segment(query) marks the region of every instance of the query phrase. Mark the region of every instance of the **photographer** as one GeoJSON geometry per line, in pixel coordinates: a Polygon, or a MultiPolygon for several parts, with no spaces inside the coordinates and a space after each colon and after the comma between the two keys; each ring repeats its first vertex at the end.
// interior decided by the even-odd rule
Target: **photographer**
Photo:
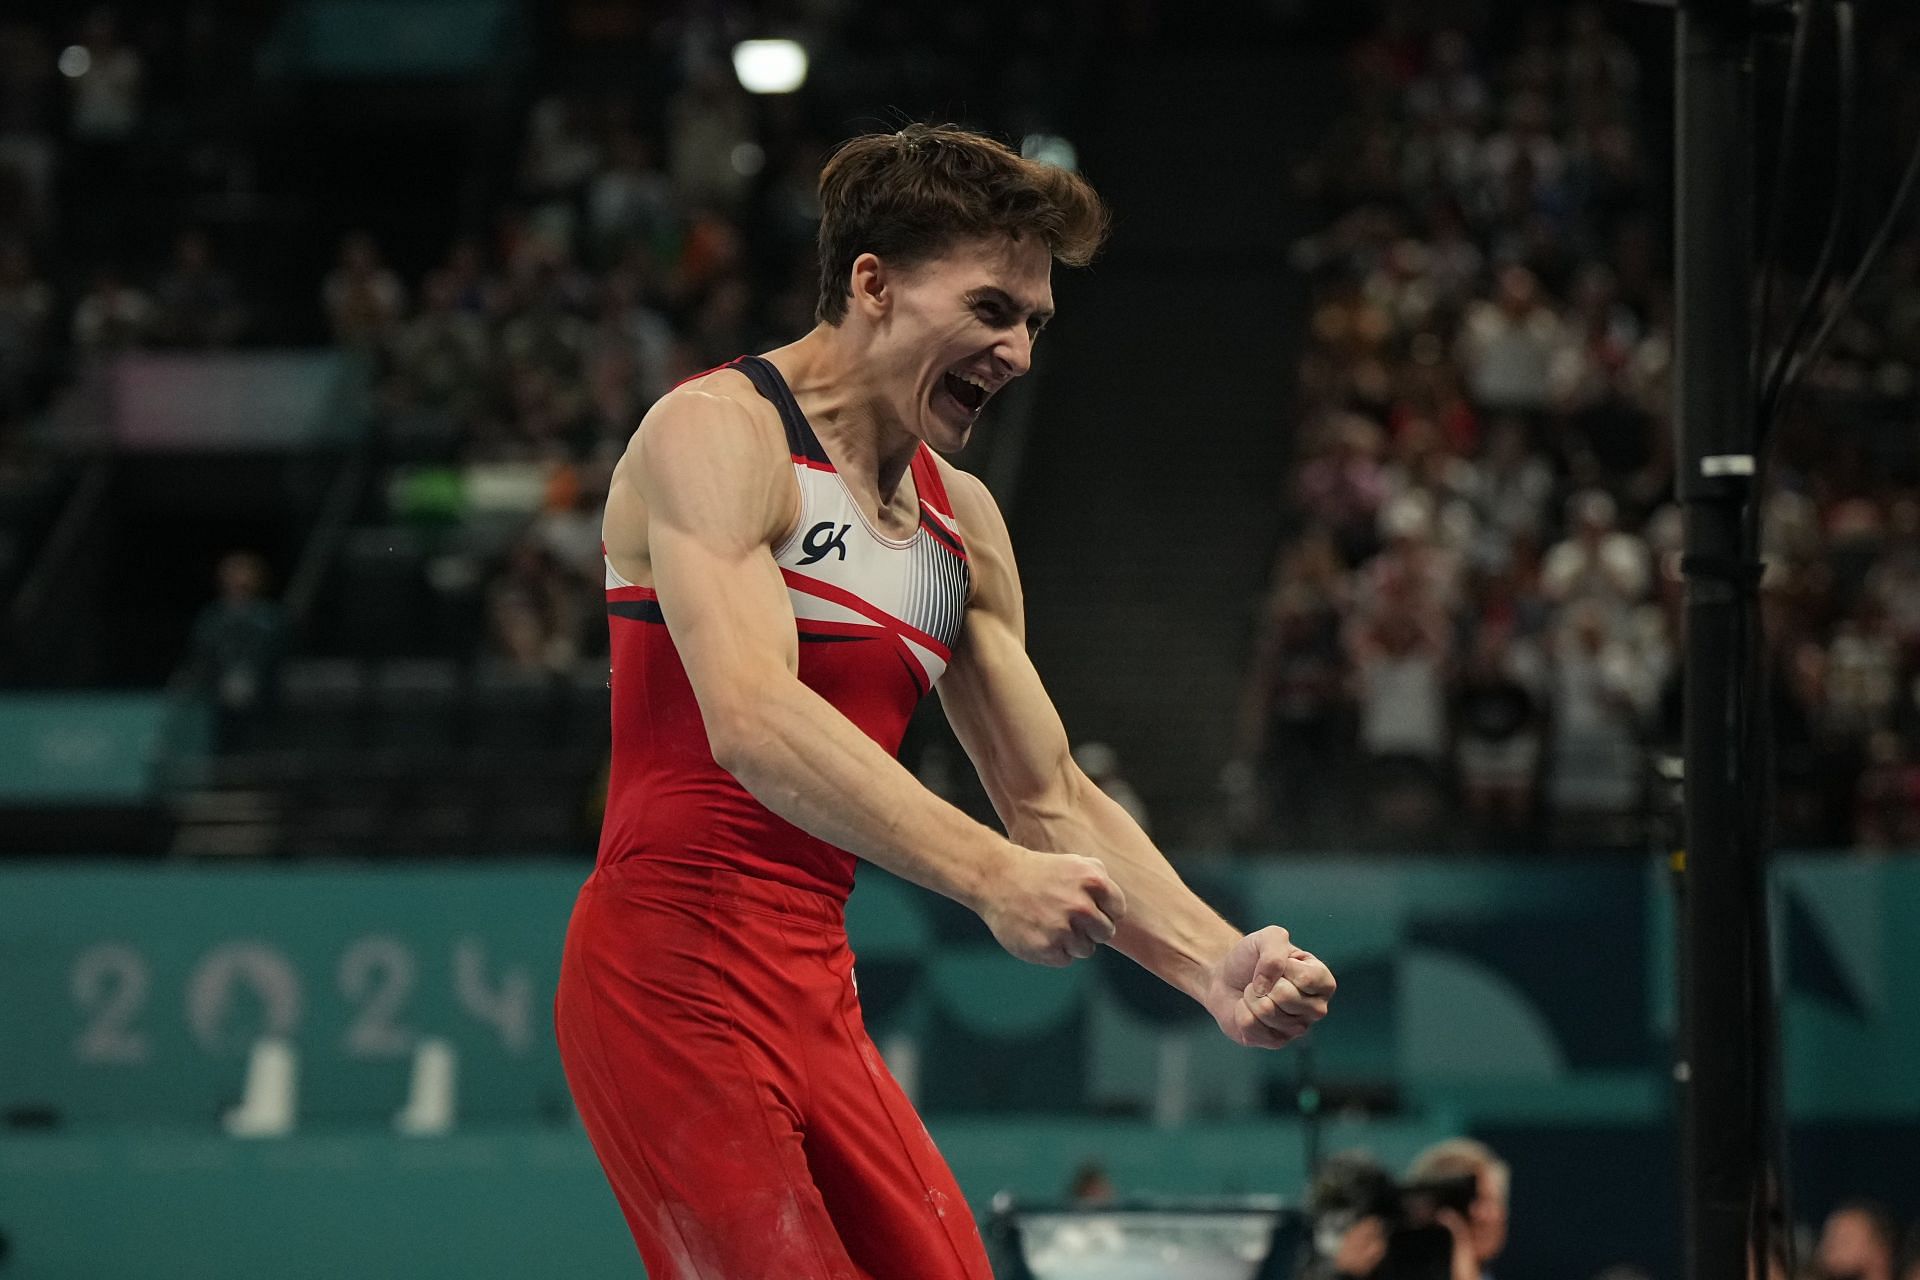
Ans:
{"type": "Polygon", "coordinates": [[[1308,1194],[1311,1255],[1301,1267],[1300,1280],[1489,1280],[1488,1264],[1505,1248],[1509,1168],[1480,1142],[1456,1138],[1431,1147],[1415,1160],[1405,1183],[1396,1183],[1379,1164],[1359,1153],[1339,1153],[1325,1162],[1308,1194]]]}
{"type": "Polygon", "coordinates": [[[1400,1189],[1382,1167],[1361,1153],[1345,1152],[1327,1158],[1307,1195],[1312,1228],[1310,1239],[1312,1255],[1299,1271],[1299,1280],[1366,1280],[1378,1271],[1387,1255],[1390,1236],[1402,1217],[1400,1189]]]}
{"type": "Polygon", "coordinates": [[[1413,1220],[1435,1223],[1446,1228],[1454,1238],[1452,1280],[1491,1280],[1490,1264],[1501,1254],[1507,1241],[1510,1170],[1487,1146],[1473,1139],[1459,1138],[1441,1142],[1420,1153],[1411,1166],[1408,1177],[1409,1210],[1413,1220]]]}

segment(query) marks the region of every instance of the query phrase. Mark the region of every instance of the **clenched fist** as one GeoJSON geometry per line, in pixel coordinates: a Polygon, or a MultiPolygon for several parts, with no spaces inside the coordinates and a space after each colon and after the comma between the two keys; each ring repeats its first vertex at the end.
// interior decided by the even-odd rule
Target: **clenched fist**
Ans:
{"type": "Polygon", "coordinates": [[[1295,1039],[1326,1015],[1336,984],[1330,969],[1315,956],[1294,946],[1286,928],[1269,926],[1247,935],[1234,945],[1209,974],[1204,1003],[1223,1031],[1233,1042],[1250,1047],[1279,1048],[1295,1039]]]}
{"type": "Polygon", "coordinates": [[[979,913],[1001,945],[1014,956],[1028,962],[1058,967],[1092,956],[1098,945],[1111,941],[1126,909],[1124,896],[1099,859],[1077,855],[1041,852],[1014,846],[1015,855],[987,891],[979,913]]]}

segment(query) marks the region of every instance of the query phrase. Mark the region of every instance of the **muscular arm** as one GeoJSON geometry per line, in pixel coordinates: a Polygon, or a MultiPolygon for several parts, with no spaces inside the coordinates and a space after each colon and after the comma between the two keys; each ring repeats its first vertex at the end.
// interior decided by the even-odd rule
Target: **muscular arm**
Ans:
{"type": "Polygon", "coordinates": [[[1228,1034],[1243,1043],[1277,1047],[1324,1013],[1333,980],[1319,962],[1289,946],[1284,930],[1272,929],[1244,937],[1191,890],[1126,811],[1100,791],[1073,761],[1066,731],[1026,652],[1023,599],[1004,522],[985,488],[965,473],[949,472],[956,512],[969,544],[975,586],[960,643],[940,687],[948,718],[976,766],[1012,839],[1031,847],[1099,856],[1127,896],[1128,910],[1111,945],[1209,1008],[1228,1034]],[[1297,978],[1301,991],[1284,985],[1297,978]]]}
{"type": "Polygon", "coordinates": [[[1090,892],[1076,882],[1076,868],[1049,868],[1031,909],[995,923],[1007,885],[1035,880],[1030,864],[1049,861],[1015,846],[924,789],[900,764],[798,678],[797,638],[785,585],[770,549],[792,514],[791,470],[783,440],[727,397],[684,390],[658,405],[637,434],[620,472],[644,506],[645,547],[662,611],[698,701],[714,759],[764,805],[801,829],[979,911],[1011,951],[1025,959],[1058,965],[1092,950],[1092,943],[1073,936],[1076,927],[1102,941],[1112,930],[1094,903],[1110,887],[1092,862],[1079,879],[1098,878],[1103,890],[1090,892]]]}

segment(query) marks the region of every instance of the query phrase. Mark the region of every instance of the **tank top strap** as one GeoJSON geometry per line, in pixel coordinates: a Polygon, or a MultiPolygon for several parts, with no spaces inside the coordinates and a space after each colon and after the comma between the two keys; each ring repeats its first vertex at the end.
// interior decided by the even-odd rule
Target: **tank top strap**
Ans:
{"type": "Polygon", "coordinates": [[[934,455],[929,447],[923,443],[916,450],[910,468],[920,501],[951,522],[953,518],[952,507],[934,455]]]}
{"type": "Polygon", "coordinates": [[[760,356],[744,355],[727,365],[745,374],[764,398],[774,405],[782,420],[791,456],[796,460],[831,469],[831,462],[782,375],[771,362],[760,356]]]}

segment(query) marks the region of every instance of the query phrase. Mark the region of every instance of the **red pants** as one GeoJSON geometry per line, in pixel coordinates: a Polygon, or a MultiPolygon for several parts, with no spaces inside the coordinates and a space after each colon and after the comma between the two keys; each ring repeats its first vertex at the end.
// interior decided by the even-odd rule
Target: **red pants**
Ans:
{"type": "Polygon", "coordinates": [[[652,1280],[993,1280],[980,1238],[953,1176],[863,1028],[839,903],[818,895],[723,870],[620,864],[592,875],[578,897],[567,936],[555,1008],[560,1053],[573,1097],[652,1280]]]}

